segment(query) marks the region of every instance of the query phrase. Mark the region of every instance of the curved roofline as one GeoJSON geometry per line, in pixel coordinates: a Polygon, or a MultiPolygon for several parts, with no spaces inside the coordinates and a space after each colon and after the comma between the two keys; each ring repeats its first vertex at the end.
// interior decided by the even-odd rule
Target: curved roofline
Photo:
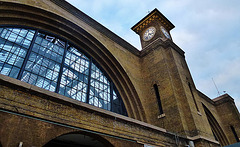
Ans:
{"type": "Polygon", "coordinates": [[[78,9],[69,3],[64,0],[49,0],[51,1],[68,12],[72,14],[76,17],[89,25],[95,29],[109,38],[113,41],[115,42],[135,55],[139,56],[140,55],[140,51],[132,45],[114,33],[105,27],[101,24],[96,21],[83,12],[78,9]]]}

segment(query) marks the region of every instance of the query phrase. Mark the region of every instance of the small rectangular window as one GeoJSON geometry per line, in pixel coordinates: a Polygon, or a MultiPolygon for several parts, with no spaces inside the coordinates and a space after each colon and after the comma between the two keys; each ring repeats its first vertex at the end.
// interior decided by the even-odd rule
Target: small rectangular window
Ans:
{"type": "Polygon", "coordinates": [[[231,129],[235,138],[237,142],[240,142],[240,141],[234,127],[232,126],[230,126],[231,129]]]}
{"type": "Polygon", "coordinates": [[[155,84],[153,85],[155,92],[156,96],[158,103],[158,104],[160,115],[163,114],[162,106],[159,92],[157,84],[155,84]]]}
{"type": "Polygon", "coordinates": [[[191,85],[188,81],[188,84],[192,97],[194,101],[195,106],[198,112],[199,112],[199,109],[197,105],[196,100],[193,93],[191,86],[191,85]]]}

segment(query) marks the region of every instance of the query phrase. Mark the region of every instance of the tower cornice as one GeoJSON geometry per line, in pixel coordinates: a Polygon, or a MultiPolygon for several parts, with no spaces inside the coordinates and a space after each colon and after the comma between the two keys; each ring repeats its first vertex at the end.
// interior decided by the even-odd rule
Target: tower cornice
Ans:
{"type": "Polygon", "coordinates": [[[156,20],[160,21],[163,26],[169,31],[175,27],[159,10],[155,8],[155,9],[146,16],[131,28],[134,32],[138,34],[144,29],[153,21],[156,20]]]}

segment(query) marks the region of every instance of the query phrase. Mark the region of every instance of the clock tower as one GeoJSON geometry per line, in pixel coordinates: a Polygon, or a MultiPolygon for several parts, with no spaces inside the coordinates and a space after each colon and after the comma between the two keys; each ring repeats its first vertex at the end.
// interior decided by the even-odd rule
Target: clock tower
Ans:
{"type": "Polygon", "coordinates": [[[155,9],[151,12],[145,17],[135,25],[132,28],[133,31],[137,33],[140,37],[142,48],[143,49],[145,49],[155,42],[160,42],[157,40],[161,40],[163,41],[168,40],[172,40],[170,33],[170,30],[174,28],[175,26],[160,12],[156,9],[155,9]]]}
{"type": "Polygon", "coordinates": [[[148,123],[164,128],[168,131],[185,136],[196,137],[201,136],[214,139],[209,125],[202,125],[203,123],[208,124],[208,120],[206,116],[201,114],[205,113],[200,99],[198,90],[196,88],[186,62],[184,51],[173,42],[170,32],[175,26],[160,12],[156,9],[155,9],[131,28],[140,36],[142,48],[140,56],[141,70],[143,81],[141,84],[143,90],[141,91],[143,95],[142,99],[148,123]]]}

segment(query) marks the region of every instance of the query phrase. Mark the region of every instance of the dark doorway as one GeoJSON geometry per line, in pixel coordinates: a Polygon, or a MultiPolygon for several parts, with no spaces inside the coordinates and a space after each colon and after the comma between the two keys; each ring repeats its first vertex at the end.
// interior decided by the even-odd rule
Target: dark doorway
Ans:
{"type": "Polygon", "coordinates": [[[100,136],[91,134],[89,135],[77,133],[72,133],[70,134],[65,134],[58,137],[52,140],[43,146],[44,147],[113,147],[108,141],[101,137],[100,136]]]}

